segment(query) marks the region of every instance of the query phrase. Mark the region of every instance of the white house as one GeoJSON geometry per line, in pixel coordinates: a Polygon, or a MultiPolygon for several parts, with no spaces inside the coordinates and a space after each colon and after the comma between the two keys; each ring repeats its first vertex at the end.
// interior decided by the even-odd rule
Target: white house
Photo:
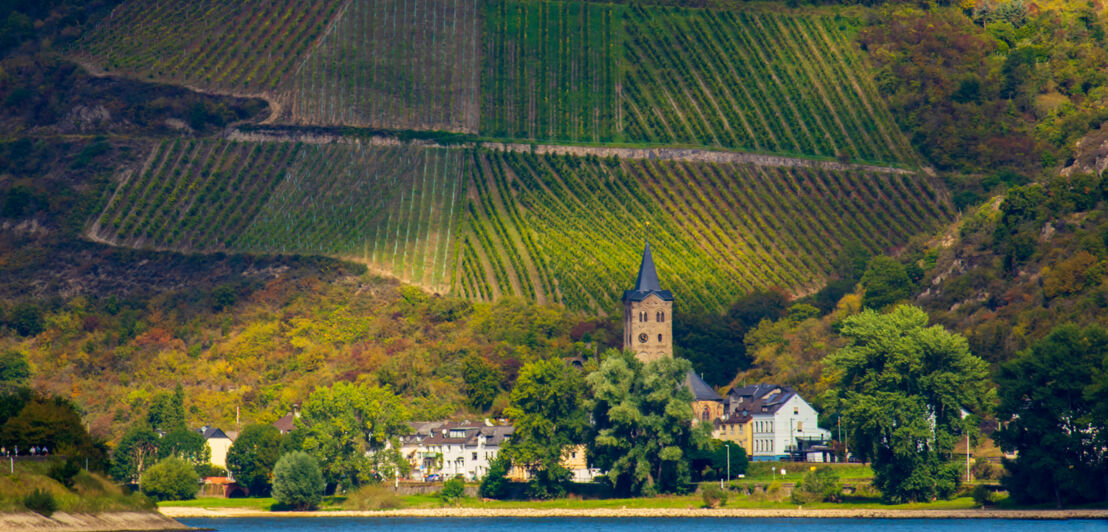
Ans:
{"type": "Polygon", "coordinates": [[[488,471],[489,465],[496,457],[501,447],[515,429],[509,425],[489,425],[481,423],[455,422],[424,422],[412,424],[412,434],[402,437],[400,451],[412,464],[412,478],[421,479],[433,474],[441,474],[444,479],[460,475],[469,480],[481,479],[488,471]]]}
{"type": "Polygon", "coordinates": [[[790,458],[791,454],[798,449],[797,439],[812,441],[825,441],[831,438],[830,432],[818,427],[818,412],[813,408],[790,387],[771,384],[757,384],[730,390],[727,399],[727,413],[751,417],[751,448],[752,460],[774,460],[790,458]]]}

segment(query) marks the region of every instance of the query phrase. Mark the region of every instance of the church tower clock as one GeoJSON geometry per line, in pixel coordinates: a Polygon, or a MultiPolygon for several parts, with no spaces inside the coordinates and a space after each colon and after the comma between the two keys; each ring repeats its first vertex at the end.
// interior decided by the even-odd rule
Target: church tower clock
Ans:
{"type": "Polygon", "coordinates": [[[639,360],[647,362],[660,358],[673,356],[672,321],[672,309],[674,298],[670,291],[661,289],[654,263],[649,242],[647,242],[644,250],[636,284],[634,289],[625,291],[622,301],[624,306],[623,335],[623,349],[633,351],[639,360]]]}

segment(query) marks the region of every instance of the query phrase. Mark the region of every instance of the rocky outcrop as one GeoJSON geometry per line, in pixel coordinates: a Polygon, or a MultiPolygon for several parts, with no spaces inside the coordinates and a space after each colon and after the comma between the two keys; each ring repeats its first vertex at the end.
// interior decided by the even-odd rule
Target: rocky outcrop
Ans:
{"type": "Polygon", "coordinates": [[[1068,177],[1075,174],[1086,173],[1093,173],[1102,176],[1108,168],[1108,128],[1103,127],[1091,132],[1077,142],[1075,146],[1073,161],[1061,170],[1061,175],[1068,177]]]}
{"type": "Polygon", "coordinates": [[[192,530],[191,528],[157,512],[124,511],[95,514],[88,514],[56,512],[49,518],[33,512],[0,513],[0,531],[48,531],[69,532],[148,531],[192,530]]]}

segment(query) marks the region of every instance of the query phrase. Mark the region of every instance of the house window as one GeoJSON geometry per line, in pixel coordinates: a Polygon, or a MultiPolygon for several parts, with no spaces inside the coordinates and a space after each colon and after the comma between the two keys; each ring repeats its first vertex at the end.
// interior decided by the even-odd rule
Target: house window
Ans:
{"type": "Polygon", "coordinates": [[[798,407],[794,407],[794,415],[798,415],[798,407]]]}
{"type": "Polygon", "coordinates": [[[657,321],[664,322],[665,320],[665,315],[664,311],[663,311],[659,313],[659,320],[657,321]]]}
{"type": "Polygon", "coordinates": [[[704,407],[702,414],[702,420],[707,422],[710,418],[710,414],[709,410],[707,406],[704,407]]]}
{"type": "Polygon", "coordinates": [[[576,459],[577,458],[577,454],[576,452],[572,452],[571,455],[572,459],[576,459]]]}
{"type": "Polygon", "coordinates": [[[802,432],[803,428],[803,423],[802,421],[798,421],[797,424],[797,430],[798,432],[802,432]]]}
{"type": "Polygon", "coordinates": [[[478,454],[477,452],[473,452],[472,455],[472,459],[476,461],[478,458],[478,454]]]}
{"type": "Polygon", "coordinates": [[[658,341],[661,342],[662,342],[663,338],[662,334],[659,334],[658,337],[658,341]]]}

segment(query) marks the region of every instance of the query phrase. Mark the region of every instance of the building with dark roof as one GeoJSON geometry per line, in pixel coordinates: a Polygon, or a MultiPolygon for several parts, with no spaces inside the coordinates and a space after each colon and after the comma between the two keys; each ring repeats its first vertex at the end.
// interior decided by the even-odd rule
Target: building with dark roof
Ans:
{"type": "Polygon", "coordinates": [[[662,289],[652,255],[651,245],[647,242],[644,249],[635,287],[624,292],[622,300],[624,308],[623,325],[623,349],[633,351],[640,360],[647,362],[660,358],[673,356],[672,329],[671,319],[674,297],[670,291],[662,289]]]}
{"type": "Polygon", "coordinates": [[[789,458],[800,449],[798,442],[826,441],[830,439],[830,433],[818,427],[818,412],[791,387],[760,383],[733,389],[728,392],[726,410],[728,417],[750,417],[750,454],[753,460],[773,460],[789,458]]]}

